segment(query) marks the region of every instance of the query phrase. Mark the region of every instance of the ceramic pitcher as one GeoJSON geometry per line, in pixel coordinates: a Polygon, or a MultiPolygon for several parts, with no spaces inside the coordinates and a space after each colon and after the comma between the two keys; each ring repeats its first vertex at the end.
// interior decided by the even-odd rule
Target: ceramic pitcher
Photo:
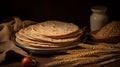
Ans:
{"type": "Polygon", "coordinates": [[[103,6],[95,6],[91,8],[92,13],[90,17],[90,25],[91,31],[95,31],[101,29],[106,23],[107,25],[108,19],[108,18],[106,14],[107,7],[103,6]]]}

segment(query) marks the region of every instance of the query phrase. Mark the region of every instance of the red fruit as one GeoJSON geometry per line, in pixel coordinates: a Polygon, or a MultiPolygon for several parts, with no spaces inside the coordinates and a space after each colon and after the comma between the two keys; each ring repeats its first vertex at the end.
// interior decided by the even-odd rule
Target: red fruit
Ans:
{"type": "Polygon", "coordinates": [[[23,58],[21,63],[22,63],[24,67],[28,67],[32,66],[32,59],[29,57],[25,57],[23,58]]]}

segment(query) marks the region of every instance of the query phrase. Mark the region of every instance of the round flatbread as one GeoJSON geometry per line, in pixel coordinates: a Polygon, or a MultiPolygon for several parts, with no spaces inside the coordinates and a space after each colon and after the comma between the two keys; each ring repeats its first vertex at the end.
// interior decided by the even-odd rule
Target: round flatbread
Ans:
{"type": "MultiPolygon", "coordinates": [[[[47,37],[57,39],[61,39],[59,38],[63,39],[61,38],[67,38],[74,37],[80,34],[82,34],[83,31],[80,29],[78,31],[71,33],[67,35],[57,36],[45,36],[47,37]]],[[[35,25],[33,25],[31,26],[32,32],[33,32],[37,34],[38,35],[40,35],[39,32],[35,31],[34,29],[35,25]]]]}
{"type": "Polygon", "coordinates": [[[16,37],[16,42],[20,44],[21,45],[22,45],[30,47],[38,47],[36,48],[45,47],[64,47],[70,45],[68,46],[75,44],[73,45],[77,45],[78,42],[74,42],[69,44],[63,44],[65,45],[61,44],[57,44],[49,43],[50,44],[42,43],[31,42],[27,42],[19,39],[17,38],[16,37]]]}
{"type": "Polygon", "coordinates": [[[74,42],[74,45],[77,41],[77,44],[80,40],[80,38],[82,34],[82,30],[81,29],[80,30],[78,26],[72,23],[63,22],[59,21],[44,21],[46,22],[39,23],[32,25],[29,26],[18,31],[18,33],[17,31],[15,35],[16,37],[16,41],[22,45],[22,44],[26,46],[37,47],[62,47],[66,46],[73,45],[74,42]]]}
{"type": "Polygon", "coordinates": [[[16,42],[20,44],[21,45],[27,46],[30,47],[61,47],[53,44],[44,44],[40,43],[42,44],[32,42],[28,42],[21,40],[17,38],[16,37],[16,42]]]}
{"type": "Polygon", "coordinates": [[[43,41],[55,43],[70,43],[78,40],[78,38],[79,40],[81,35],[78,35],[70,38],[58,39],[51,38],[37,34],[35,34],[37,33],[33,31],[31,27],[27,27],[29,28],[25,28],[24,30],[20,30],[20,32],[16,33],[16,37],[21,38],[23,36],[29,38],[29,39],[37,41],[43,41]],[[17,36],[19,35],[17,34],[21,34],[22,36],[17,36]],[[21,32],[22,31],[24,32],[21,32]]]}
{"type": "Polygon", "coordinates": [[[59,45],[64,46],[65,46],[69,44],[71,44],[71,42],[67,43],[55,43],[47,42],[43,41],[33,40],[21,35],[18,33],[16,33],[16,39],[18,39],[25,42],[29,43],[40,44],[49,45],[53,44],[61,46],[59,45]]]}
{"type": "Polygon", "coordinates": [[[49,37],[56,38],[60,38],[58,37],[62,38],[66,38],[66,36],[70,35],[78,31],[79,29],[80,28],[76,25],[72,23],[63,22],[59,21],[53,21],[55,20],[51,21],[47,21],[40,23],[36,24],[33,28],[33,30],[37,32],[37,34],[38,34],[49,37]]]}

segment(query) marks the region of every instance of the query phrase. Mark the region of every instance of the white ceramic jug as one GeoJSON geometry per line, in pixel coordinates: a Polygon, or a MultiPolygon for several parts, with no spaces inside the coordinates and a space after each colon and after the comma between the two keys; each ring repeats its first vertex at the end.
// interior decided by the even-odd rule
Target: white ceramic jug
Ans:
{"type": "Polygon", "coordinates": [[[92,13],[90,17],[90,25],[91,31],[95,31],[100,29],[102,27],[108,22],[108,18],[106,14],[107,7],[103,6],[95,6],[91,8],[92,13]]]}

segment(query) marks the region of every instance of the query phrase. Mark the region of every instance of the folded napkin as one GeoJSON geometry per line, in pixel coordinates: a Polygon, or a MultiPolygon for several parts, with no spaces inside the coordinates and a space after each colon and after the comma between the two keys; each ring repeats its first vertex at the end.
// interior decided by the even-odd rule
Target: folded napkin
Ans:
{"type": "Polygon", "coordinates": [[[14,52],[19,54],[20,55],[24,56],[28,56],[28,53],[26,52],[22,49],[18,47],[13,43],[15,42],[12,42],[10,38],[12,33],[17,31],[20,30],[20,29],[30,25],[36,23],[36,22],[28,20],[26,20],[22,21],[19,17],[13,17],[13,20],[9,21],[10,22],[5,22],[0,24],[0,63],[5,60],[5,58],[7,54],[7,52],[11,51],[15,51],[14,52]]]}

